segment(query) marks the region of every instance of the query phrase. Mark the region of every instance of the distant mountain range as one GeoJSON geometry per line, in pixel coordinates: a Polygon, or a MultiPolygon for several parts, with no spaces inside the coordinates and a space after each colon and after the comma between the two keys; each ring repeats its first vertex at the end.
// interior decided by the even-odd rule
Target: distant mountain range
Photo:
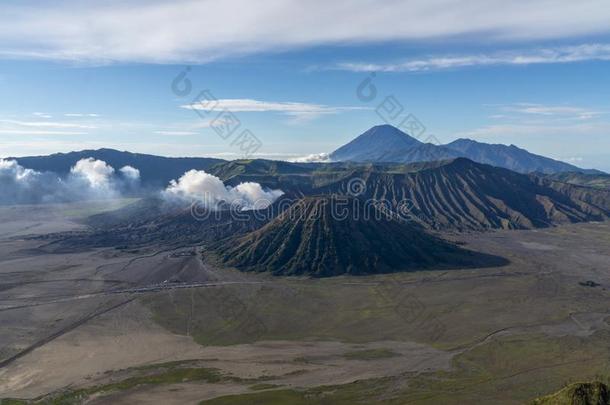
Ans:
{"type": "Polygon", "coordinates": [[[366,274],[439,267],[470,266],[481,259],[436,237],[446,231],[481,231],[491,229],[527,229],[548,227],[566,223],[607,220],[610,216],[610,190],[581,186],[555,180],[551,175],[523,174],[462,158],[448,160],[410,164],[380,164],[345,162],[329,163],[294,163],[265,160],[241,160],[217,163],[209,168],[209,172],[219,177],[225,184],[234,185],[244,182],[259,182],[263,187],[280,188],[285,194],[266,209],[255,211],[244,211],[238,218],[223,210],[197,221],[191,214],[188,202],[176,205],[159,198],[144,199],[117,211],[102,214],[89,218],[91,232],[62,238],[60,243],[48,247],[62,250],[76,248],[109,246],[132,248],[154,244],[177,245],[204,243],[217,252],[217,258],[226,264],[248,271],[264,271],[279,275],[331,276],[341,274],[366,274]],[[381,203],[397,220],[367,220],[364,210],[368,202],[381,203]],[[332,207],[340,198],[362,203],[339,207],[343,220],[323,210],[332,207]],[[408,201],[407,211],[402,210],[399,201],[408,201]],[[360,187],[352,188],[355,181],[360,187]]]}
{"type": "MultiPolygon", "coordinates": [[[[430,162],[454,159],[461,157],[477,162],[508,169],[521,173],[539,173],[543,174],[576,173],[592,175],[605,175],[601,170],[583,169],[570,164],[534,154],[513,145],[488,144],[466,139],[459,139],[445,145],[423,143],[391,125],[379,125],[370,129],[330,154],[331,162],[340,162],[384,164],[408,164],[418,162],[430,162]]],[[[65,176],[79,159],[90,158],[102,160],[117,169],[127,165],[137,168],[140,172],[142,184],[148,187],[165,187],[169,181],[178,178],[191,169],[217,172],[213,167],[220,166],[224,171],[237,169],[240,164],[224,165],[227,161],[215,158],[195,157],[166,157],[106,149],[98,149],[48,155],[13,158],[22,166],[39,171],[51,171],[65,176]]],[[[286,168],[289,163],[278,161],[274,163],[265,163],[265,165],[286,168]]],[[[584,178],[580,181],[598,181],[584,178]]],[[[296,166],[290,166],[292,170],[296,170],[296,166]]]]}
{"type": "MultiPolygon", "coordinates": [[[[410,201],[406,218],[424,229],[448,231],[499,229],[528,229],[553,226],[565,223],[606,220],[610,217],[610,191],[560,182],[546,176],[532,174],[526,175],[461,158],[453,160],[405,165],[380,165],[345,163],[324,164],[294,163],[260,160],[234,161],[217,164],[210,169],[211,173],[221,178],[225,183],[234,185],[244,182],[259,182],[263,187],[280,188],[286,193],[263,213],[245,212],[248,218],[234,223],[228,213],[197,221],[193,219],[188,207],[164,207],[165,203],[159,199],[145,199],[118,211],[103,214],[90,218],[89,222],[96,230],[87,243],[92,243],[97,246],[130,244],[139,245],[158,242],[171,243],[214,241],[250,232],[263,226],[294,204],[304,198],[326,196],[354,196],[349,187],[355,179],[363,185],[355,196],[362,201],[410,201]]],[[[398,206],[392,205],[388,208],[395,211],[398,206]]]]}
{"type": "Polygon", "coordinates": [[[368,130],[350,142],[331,153],[329,158],[334,161],[412,163],[417,162],[432,161],[464,157],[474,161],[508,169],[522,173],[537,172],[547,174],[566,172],[601,173],[596,170],[583,169],[567,163],[531,153],[514,145],[488,144],[468,139],[459,139],[445,145],[437,145],[429,143],[423,143],[391,125],[379,125],[368,130]]]}
{"type": "Polygon", "coordinates": [[[213,259],[246,271],[263,271],[278,275],[333,276],[343,274],[369,274],[422,269],[464,267],[483,265],[503,265],[502,260],[468,251],[440,238],[443,232],[542,228],[567,223],[608,220],[610,216],[609,175],[587,174],[577,167],[533,154],[513,146],[483,144],[468,140],[458,140],[447,145],[424,144],[391,126],[377,126],[332,153],[332,163],[297,163],[259,159],[227,161],[209,158],[170,158],[103,149],[16,159],[23,167],[66,174],[78,160],[89,157],[105,161],[117,169],[129,165],[139,169],[144,185],[162,187],[191,169],[204,170],[231,187],[246,182],[259,183],[263,188],[281,189],[284,194],[266,209],[244,211],[238,216],[217,207],[204,208],[205,216],[193,217],[189,201],[170,201],[155,193],[142,193],[146,197],[122,209],[89,217],[89,231],[68,233],[47,246],[49,250],[63,251],[91,247],[113,246],[122,250],[160,244],[165,246],[203,244],[215,252],[213,259]],[[391,219],[367,219],[368,203],[390,214],[391,219]],[[334,207],[343,211],[343,219],[330,214],[334,207]],[[339,200],[351,202],[347,207],[337,206],[339,200]]]}

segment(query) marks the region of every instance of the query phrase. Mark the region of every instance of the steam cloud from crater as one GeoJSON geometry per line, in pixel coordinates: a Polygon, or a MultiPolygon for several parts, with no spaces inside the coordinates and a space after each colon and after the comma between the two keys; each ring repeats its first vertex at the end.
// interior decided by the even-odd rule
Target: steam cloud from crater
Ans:
{"type": "Polygon", "coordinates": [[[166,189],[163,194],[168,200],[186,200],[197,201],[204,204],[208,208],[213,209],[217,209],[223,204],[237,205],[243,210],[262,209],[267,207],[284,194],[282,190],[265,190],[259,183],[251,182],[241,183],[235,187],[227,186],[217,177],[203,171],[197,170],[190,170],[177,180],[172,180],[166,189]]]}
{"type": "Polygon", "coordinates": [[[72,168],[68,176],[62,177],[52,172],[41,172],[23,167],[14,160],[0,159],[0,204],[32,204],[66,202],[93,199],[119,198],[125,190],[135,188],[139,183],[139,171],[131,166],[126,166],[120,169],[118,173],[104,161],[88,158],[79,160],[72,168]]]}
{"type": "MultiPolygon", "coordinates": [[[[91,158],[78,160],[65,177],[53,172],[41,172],[21,166],[17,161],[0,159],[0,205],[54,203],[100,199],[118,198],[126,194],[142,191],[140,180],[140,170],[131,166],[124,166],[117,170],[104,161],[91,158]]],[[[167,188],[162,191],[162,196],[169,201],[197,201],[207,207],[216,210],[228,205],[244,210],[264,209],[284,194],[281,190],[264,189],[259,183],[246,182],[233,187],[226,185],[217,177],[200,170],[191,170],[186,172],[178,180],[172,180],[167,188]]]]}
{"type": "Polygon", "coordinates": [[[100,160],[96,160],[92,158],[80,159],[71,170],[72,175],[79,177],[87,182],[90,188],[95,189],[109,189],[111,186],[111,178],[115,171],[114,169],[105,162],[100,160]]]}

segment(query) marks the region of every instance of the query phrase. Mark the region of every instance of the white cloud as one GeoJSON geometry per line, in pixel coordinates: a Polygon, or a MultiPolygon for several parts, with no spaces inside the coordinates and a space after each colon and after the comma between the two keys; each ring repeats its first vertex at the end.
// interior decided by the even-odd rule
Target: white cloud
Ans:
{"type": "Polygon", "coordinates": [[[271,204],[278,198],[284,194],[282,190],[264,190],[259,183],[251,182],[244,182],[233,188],[229,188],[229,193],[234,196],[243,209],[252,209],[257,208],[262,209],[267,207],[271,204]]]}
{"type": "Polygon", "coordinates": [[[316,154],[311,154],[306,156],[298,157],[294,159],[291,159],[292,162],[303,163],[313,163],[318,162],[322,163],[331,162],[331,161],[329,153],[320,153],[316,154]]]}
{"type": "Polygon", "coordinates": [[[590,121],[594,122],[601,121],[593,119],[601,118],[605,115],[610,113],[610,110],[603,108],[593,108],[573,105],[528,103],[520,102],[522,103],[502,104],[491,104],[485,106],[497,109],[499,113],[492,114],[489,117],[495,120],[513,124],[524,125],[556,125],[559,123],[565,123],[569,125],[580,122],[590,121]]]}
{"type": "Polygon", "coordinates": [[[592,110],[587,108],[564,105],[549,105],[526,103],[517,103],[511,105],[503,106],[502,111],[511,112],[523,114],[536,115],[548,117],[553,117],[572,118],[582,120],[592,119],[607,112],[592,110]]]}
{"type": "Polygon", "coordinates": [[[84,124],[74,123],[56,122],[44,121],[28,121],[6,120],[0,120],[0,123],[11,124],[22,127],[50,128],[66,128],[73,129],[71,128],[82,129],[93,129],[97,127],[93,126],[84,124]]]}
{"type": "MultiPolygon", "coordinates": [[[[61,178],[58,174],[51,172],[41,172],[23,167],[14,160],[0,159],[0,204],[29,204],[74,201],[90,199],[118,198],[124,190],[135,189],[139,185],[133,177],[128,183],[114,176],[114,169],[102,161],[89,158],[78,161],[72,169],[69,175],[61,178]]],[[[137,169],[124,167],[120,171],[128,176],[140,175],[137,169]]]]}
{"type": "Polygon", "coordinates": [[[198,133],[199,132],[191,131],[170,130],[158,130],[160,131],[155,131],[156,134],[158,134],[170,136],[184,136],[197,135],[198,133]]]}
{"type": "Polygon", "coordinates": [[[26,180],[34,175],[35,173],[33,170],[25,168],[21,166],[14,160],[10,160],[0,159],[0,172],[5,173],[9,173],[13,176],[15,180],[22,181],[26,180]]]}
{"type": "Polygon", "coordinates": [[[606,151],[610,150],[610,141],[607,136],[610,131],[610,123],[605,122],[575,121],[558,122],[548,121],[530,124],[512,123],[490,125],[453,134],[457,138],[468,138],[484,142],[508,145],[514,144],[531,152],[556,159],[567,161],[581,167],[594,168],[605,170],[610,169],[608,165],[609,157],[606,151]],[[565,159],[566,156],[571,157],[583,157],[582,161],[565,159]],[[594,158],[592,151],[598,151],[599,158],[594,158]]]}
{"type": "Polygon", "coordinates": [[[50,136],[79,135],[87,135],[89,130],[98,128],[87,123],[51,121],[46,119],[52,117],[44,113],[32,113],[38,118],[33,120],[13,119],[0,119],[0,135],[16,135],[35,136],[39,135],[50,136]]]}
{"type": "Polygon", "coordinates": [[[584,161],[584,158],[580,157],[569,157],[565,158],[561,158],[559,159],[568,163],[574,164],[578,164],[584,161]]]}
{"type": "Polygon", "coordinates": [[[582,108],[563,106],[555,106],[533,105],[524,105],[513,110],[515,111],[530,114],[550,115],[579,114],[585,112],[582,108]]]}
{"type": "Polygon", "coordinates": [[[44,118],[47,119],[52,118],[52,115],[46,113],[40,112],[34,112],[32,114],[40,118],[44,118]]]}
{"type": "Polygon", "coordinates": [[[0,186],[2,190],[0,194],[0,204],[30,203],[37,203],[51,201],[55,200],[65,189],[64,185],[57,176],[51,174],[47,174],[24,168],[15,161],[0,159],[0,186]]]}
{"type": "Polygon", "coordinates": [[[204,171],[190,170],[177,180],[172,180],[170,184],[164,192],[164,196],[169,199],[195,200],[201,203],[207,207],[214,210],[219,208],[223,204],[234,204],[245,210],[266,208],[284,193],[280,190],[264,190],[259,183],[248,182],[242,183],[235,187],[225,186],[223,182],[217,177],[207,173],[204,171]]]}
{"type": "Polygon", "coordinates": [[[76,131],[61,131],[39,130],[28,130],[6,129],[0,129],[0,134],[11,135],[60,135],[58,136],[67,135],[86,135],[88,132],[76,131]]]}
{"type": "Polygon", "coordinates": [[[395,63],[374,63],[352,62],[341,63],[335,66],[336,69],[360,72],[409,72],[430,71],[468,67],[500,65],[521,65],[580,62],[596,60],[603,61],[610,61],[610,44],[584,44],[575,46],[566,46],[551,48],[492,53],[488,54],[462,55],[433,56],[426,58],[412,59],[395,63]]]}
{"type": "Polygon", "coordinates": [[[610,133],[610,123],[587,123],[564,125],[555,125],[551,123],[529,124],[515,124],[509,123],[507,124],[489,125],[471,130],[457,133],[455,137],[464,137],[476,139],[510,139],[511,137],[530,136],[547,136],[551,136],[568,135],[573,137],[580,136],[598,136],[610,133]]]}
{"type": "Polygon", "coordinates": [[[127,165],[118,170],[123,174],[123,176],[126,178],[131,181],[138,181],[140,178],[140,172],[138,169],[128,165],[127,165]]]}
{"type": "Polygon", "coordinates": [[[91,118],[99,117],[99,114],[91,113],[65,113],[64,116],[67,117],[93,117],[91,118]]]}
{"type": "MultiPolygon", "coordinates": [[[[321,115],[330,114],[335,114],[342,111],[367,109],[364,107],[335,107],[318,104],[295,102],[276,102],[248,99],[219,99],[213,103],[207,102],[195,103],[181,106],[182,108],[207,111],[213,110],[217,111],[227,110],[234,113],[239,112],[278,112],[300,119],[314,118],[321,115]]],[[[211,123],[205,123],[209,126],[211,123]]]]}
{"type": "Polygon", "coordinates": [[[117,0],[101,2],[68,1],[58,3],[38,3],[34,5],[24,2],[3,4],[0,18],[0,54],[6,57],[105,62],[203,62],[225,56],[300,48],[327,44],[364,43],[379,41],[417,41],[479,36],[491,41],[552,39],[599,35],[609,31],[610,9],[606,0],[538,0],[509,2],[502,0],[415,0],[407,2],[358,0],[334,2],[318,0],[305,1],[294,0],[274,1],[227,0],[221,2],[178,0],[170,2],[152,1],[121,2],[117,0]]]}
{"type": "Polygon", "coordinates": [[[98,188],[102,189],[110,187],[111,176],[114,174],[114,169],[105,162],[103,161],[92,158],[80,159],[71,170],[72,174],[79,176],[86,180],[92,188],[98,188]]]}

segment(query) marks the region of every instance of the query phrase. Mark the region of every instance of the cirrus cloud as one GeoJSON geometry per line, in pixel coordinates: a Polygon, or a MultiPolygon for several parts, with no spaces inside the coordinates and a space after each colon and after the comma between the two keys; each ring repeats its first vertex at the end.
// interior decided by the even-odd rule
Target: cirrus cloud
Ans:
{"type": "Polygon", "coordinates": [[[57,3],[10,2],[2,5],[0,19],[0,56],[14,58],[31,58],[96,62],[151,62],[155,63],[204,62],[230,56],[317,46],[392,41],[420,41],[481,36],[488,41],[525,41],[593,36],[609,32],[610,9],[606,0],[539,0],[507,2],[500,0],[474,0],[466,3],[458,0],[414,0],[409,2],[360,0],[333,2],[314,0],[305,2],[297,0],[265,0],[254,2],[247,0],[230,0],[219,2],[189,0],[124,2],[116,0],[101,2],[68,0],[57,3]]]}
{"type": "Polygon", "coordinates": [[[361,110],[368,109],[367,107],[339,106],[330,106],[319,104],[296,102],[279,102],[250,99],[219,99],[212,103],[208,102],[196,102],[185,105],[181,105],[181,108],[208,111],[213,110],[218,111],[227,110],[233,112],[275,112],[284,114],[299,119],[307,119],[317,117],[321,115],[336,114],[343,111],[361,110]]]}
{"type": "Polygon", "coordinates": [[[333,69],[361,72],[411,72],[432,71],[480,66],[517,65],[547,64],[558,63],[571,63],[589,61],[610,61],[610,44],[583,44],[575,46],[567,46],[529,50],[518,50],[492,53],[488,54],[457,55],[432,56],[425,58],[409,59],[401,62],[385,63],[348,62],[336,64],[333,69]]]}

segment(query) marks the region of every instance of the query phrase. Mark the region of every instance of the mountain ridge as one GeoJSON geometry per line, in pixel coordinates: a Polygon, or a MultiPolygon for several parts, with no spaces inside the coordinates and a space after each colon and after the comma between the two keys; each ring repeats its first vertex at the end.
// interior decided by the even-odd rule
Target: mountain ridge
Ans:
{"type": "Polygon", "coordinates": [[[92,158],[104,161],[111,166],[117,169],[127,165],[134,167],[140,171],[141,181],[144,186],[164,187],[173,179],[177,179],[187,171],[192,169],[201,170],[207,170],[217,163],[227,162],[223,159],[200,157],[168,157],[124,151],[106,148],[101,148],[46,155],[18,157],[11,157],[6,159],[15,160],[19,164],[24,167],[42,172],[54,172],[60,175],[65,175],[69,173],[71,168],[81,159],[92,158]]]}
{"type": "Polygon", "coordinates": [[[513,144],[509,145],[499,144],[489,144],[465,138],[460,138],[445,145],[447,147],[457,152],[460,156],[465,157],[477,162],[489,164],[519,172],[526,173],[537,172],[547,174],[566,172],[582,172],[584,173],[596,171],[589,169],[582,169],[576,166],[540,155],[532,153],[513,144]]]}
{"type": "Polygon", "coordinates": [[[272,161],[234,161],[215,166],[214,170],[228,185],[257,180],[264,187],[280,187],[286,193],[264,211],[246,211],[247,221],[234,224],[229,213],[220,213],[200,222],[192,217],[186,201],[183,207],[169,206],[170,210],[163,208],[163,199],[140,203],[93,217],[88,221],[96,230],[89,240],[97,246],[112,244],[145,244],[159,242],[186,240],[214,241],[224,237],[230,237],[260,228],[278,216],[294,202],[309,196],[354,196],[363,201],[389,202],[389,208],[417,226],[436,231],[483,231],[493,229],[527,229],[548,227],[568,223],[604,220],[610,218],[610,190],[603,190],[560,182],[545,176],[519,174],[510,170],[473,162],[464,157],[446,161],[394,166],[390,165],[317,164],[285,163],[278,166],[272,161]],[[357,190],[349,189],[356,179],[361,188],[357,190]],[[405,213],[402,202],[409,202],[405,213]]]}
{"type": "Polygon", "coordinates": [[[583,169],[570,164],[532,153],[515,145],[489,144],[465,138],[461,138],[444,145],[439,145],[428,143],[423,143],[397,128],[386,124],[373,127],[337,149],[329,155],[331,160],[336,161],[403,163],[410,163],[421,161],[443,160],[458,157],[465,157],[477,162],[505,168],[522,173],[538,172],[548,174],[567,172],[593,173],[597,174],[602,172],[594,169],[583,169]]]}

